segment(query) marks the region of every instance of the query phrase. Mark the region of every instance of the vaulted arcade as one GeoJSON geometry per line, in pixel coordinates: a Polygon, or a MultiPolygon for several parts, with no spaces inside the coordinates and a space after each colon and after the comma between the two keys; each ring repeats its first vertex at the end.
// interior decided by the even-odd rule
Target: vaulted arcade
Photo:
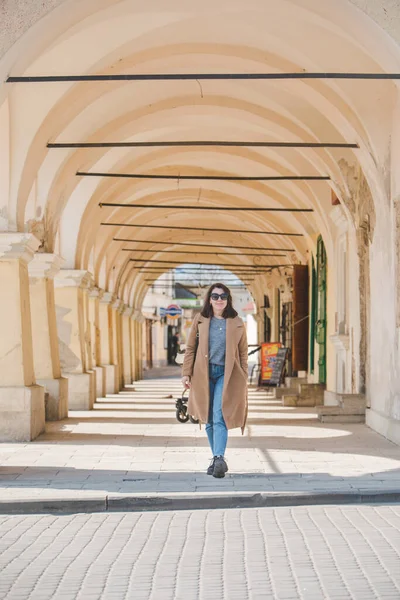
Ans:
{"type": "Polygon", "coordinates": [[[206,2],[190,6],[184,0],[141,2],[133,0],[55,0],[22,7],[6,1],[1,35],[0,142],[0,323],[0,435],[5,439],[32,439],[44,428],[44,393],[51,399],[48,418],[64,418],[68,408],[90,408],[98,395],[117,390],[126,382],[140,377],[144,330],[142,304],[156,265],[162,270],[190,260],[182,251],[195,252],[195,263],[219,264],[239,275],[246,268],[255,275],[247,285],[256,303],[260,338],[266,295],[275,314],[279,290],[289,290],[295,265],[308,266],[309,312],[306,376],[310,384],[324,384],[326,404],[336,404],[343,395],[364,396],[370,426],[400,442],[398,239],[399,80],[400,64],[395,8],[389,3],[384,17],[381,12],[384,3],[370,0],[361,10],[350,0],[267,0],[206,2]],[[319,305],[312,313],[312,297],[319,305]]]}

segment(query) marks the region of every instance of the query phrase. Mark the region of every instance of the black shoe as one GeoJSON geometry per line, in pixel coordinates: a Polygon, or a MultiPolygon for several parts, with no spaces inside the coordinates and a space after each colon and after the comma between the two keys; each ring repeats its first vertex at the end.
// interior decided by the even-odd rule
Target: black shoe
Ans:
{"type": "Polygon", "coordinates": [[[213,475],[214,469],[214,465],[216,457],[213,457],[207,470],[207,475],[213,475]]]}
{"type": "Polygon", "coordinates": [[[218,456],[214,457],[214,462],[212,475],[217,478],[221,478],[225,477],[225,473],[228,471],[228,467],[226,462],[223,456],[218,456]]]}

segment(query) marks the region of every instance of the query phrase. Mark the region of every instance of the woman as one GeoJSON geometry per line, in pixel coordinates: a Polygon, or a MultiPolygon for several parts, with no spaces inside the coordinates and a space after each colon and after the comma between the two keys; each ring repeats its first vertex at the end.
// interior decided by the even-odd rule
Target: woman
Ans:
{"type": "Polygon", "coordinates": [[[182,382],[185,388],[190,388],[188,412],[202,423],[206,423],[206,430],[213,457],[207,473],[221,479],[228,470],[224,455],[227,443],[229,429],[241,427],[243,433],[247,416],[247,389],[248,367],[246,331],[242,320],[232,306],[232,299],[230,291],[224,284],[215,283],[208,290],[202,310],[194,319],[187,343],[182,371],[182,382]]]}

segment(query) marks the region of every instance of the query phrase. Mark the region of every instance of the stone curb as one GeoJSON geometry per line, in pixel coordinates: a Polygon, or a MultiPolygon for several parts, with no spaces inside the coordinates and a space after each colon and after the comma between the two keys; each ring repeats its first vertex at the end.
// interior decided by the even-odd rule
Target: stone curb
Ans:
{"type": "Polygon", "coordinates": [[[0,514],[23,514],[62,513],[66,514],[75,513],[106,512],[107,508],[107,497],[103,496],[98,498],[64,499],[26,500],[0,500],[0,514]]]}
{"type": "Polygon", "coordinates": [[[267,492],[243,494],[183,494],[123,496],[102,496],[97,498],[77,499],[31,500],[0,501],[0,514],[20,514],[67,513],[112,512],[122,511],[131,512],[154,511],[199,510],[243,508],[280,507],[322,505],[367,504],[374,503],[400,503],[400,490],[391,491],[341,492],[306,493],[279,493],[267,492]]]}

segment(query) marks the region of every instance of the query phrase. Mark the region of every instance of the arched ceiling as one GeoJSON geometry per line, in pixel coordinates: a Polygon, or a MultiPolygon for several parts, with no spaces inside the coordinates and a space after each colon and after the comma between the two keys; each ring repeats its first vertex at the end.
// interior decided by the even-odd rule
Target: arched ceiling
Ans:
{"type": "MultiPolygon", "coordinates": [[[[393,107],[398,95],[397,82],[346,80],[221,80],[193,81],[4,83],[1,88],[0,130],[6,131],[11,158],[7,188],[7,224],[12,229],[34,231],[42,239],[44,250],[61,253],[68,268],[91,269],[96,283],[136,306],[147,288],[149,276],[134,268],[131,259],[188,261],[178,243],[212,244],[219,261],[231,263],[230,271],[240,273],[240,266],[304,263],[320,232],[330,252],[334,226],[329,217],[332,190],[342,202],[348,218],[349,172],[362,172],[378,204],[385,190],[383,170],[389,146],[393,107]],[[192,141],[196,140],[345,143],[357,143],[359,148],[319,148],[225,147],[220,146],[47,148],[48,142],[69,143],[192,141]],[[329,176],[330,181],[247,181],[138,179],[76,176],[76,172],[126,173],[228,177],[329,176]],[[261,258],[234,251],[234,247],[285,249],[284,256],[261,258]],[[159,205],[155,208],[99,207],[109,203],[159,205]],[[257,211],[264,208],[313,209],[311,213],[257,211]],[[180,208],[189,205],[204,207],[202,211],[180,208]],[[222,207],[237,207],[241,211],[224,211],[222,207]]],[[[288,0],[222,0],[217,4],[207,1],[195,5],[179,0],[166,4],[160,0],[88,1],[62,3],[20,39],[0,61],[0,73],[13,76],[106,74],[330,72],[400,72],[399,52],[392,39],[348,1],[288,0]]],[[[261,294],[269,275],[261,273],[249,285],[254,297],[261,294]]],[[[216,259],[199,255],[198,261],[210,262],[216,259]]]]}

